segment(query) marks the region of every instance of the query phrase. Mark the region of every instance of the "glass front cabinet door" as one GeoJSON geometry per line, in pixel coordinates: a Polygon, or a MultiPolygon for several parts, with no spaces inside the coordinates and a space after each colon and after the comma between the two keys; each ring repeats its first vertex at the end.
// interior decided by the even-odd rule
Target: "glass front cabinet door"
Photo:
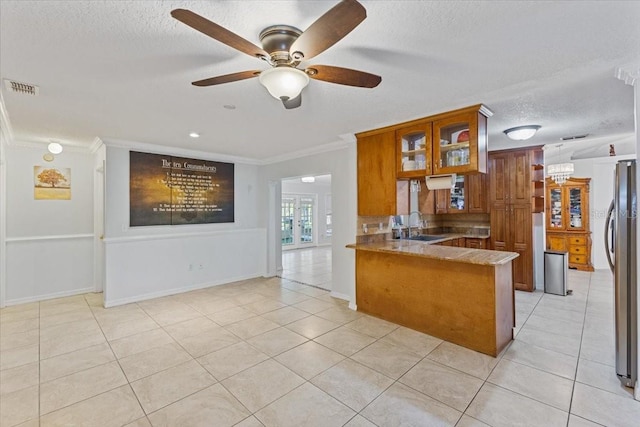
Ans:
{"type": "Polygon", "coordinates": [[[547,226],[548,229],[553,229],[562,230],[565,228],[563,211],[565,210],[562,195],[562,189],[559,187],[550,187],[548,191],[549,203],[549,211],[547,217],[548,221],[547,226]]]}
{"type": "Polygon", "coordinates": [[[432,141],[432,126],[430,122],[425,122],[396,130],[397,150],[397,176],[400,178],[418,178],[433,174],[431,165],[432,161],[431,153],[432,141]]]}
{"type": "Polygon", "coordinates": [[[466,212],[467,210],[465,190],[465,175],[459,175],[456,177],[456,181],[450,192],[450,197],[448,209],[448,212],[452,213],[459,212],[466,212]]]}
{"type": "Polygon", "coordinates": [[[584,225],[583,216],[584,212],[583,187],[577,186],[567,186],[566,191],[568,213],[567,219],[568,223],[566,224],[567,230],[577,230],[584,231],[584,225]]]}
{"type": "MultiPolygon", "coordinates": [[[[483,114],[483,108],[459,112],[433,122],[433,174],[479,172],[486,173],[487,155],[487,115],[483,114]]],[[[487,109],[486,114],[491,114],[487,109]]]]}

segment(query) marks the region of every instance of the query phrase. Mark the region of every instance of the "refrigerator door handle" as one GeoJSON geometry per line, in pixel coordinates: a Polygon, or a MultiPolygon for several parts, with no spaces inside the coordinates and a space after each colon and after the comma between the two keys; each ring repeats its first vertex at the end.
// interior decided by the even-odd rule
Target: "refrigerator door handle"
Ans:
{"type": "Polygon", "coordinates": [[[604,234],[605,240],[605,245],[607,258],[611,271],[614,272],[614,262],[612,259],[611,253],[613,252],[615,245],[614,239],[615,233],[615,219],[612,217],[615,206],[615,202],[613,199],[608,210],[606,218],[604,234]],[[609,233],[611,236],[611,246],[609,243],[609,233]]]}

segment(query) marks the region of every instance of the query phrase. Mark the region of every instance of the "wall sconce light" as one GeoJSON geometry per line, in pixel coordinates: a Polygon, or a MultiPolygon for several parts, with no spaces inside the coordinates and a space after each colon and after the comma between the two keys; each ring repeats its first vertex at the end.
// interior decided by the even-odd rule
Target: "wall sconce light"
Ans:
{"type": "Polygon", "coordinates": [[[509,138],[513,140],[527,140],[534,136],[537,131],[542,127],[538,125],[526,125],[524,126],[520,126],[504,130],[504,132],[507,136],[509,138]]]}

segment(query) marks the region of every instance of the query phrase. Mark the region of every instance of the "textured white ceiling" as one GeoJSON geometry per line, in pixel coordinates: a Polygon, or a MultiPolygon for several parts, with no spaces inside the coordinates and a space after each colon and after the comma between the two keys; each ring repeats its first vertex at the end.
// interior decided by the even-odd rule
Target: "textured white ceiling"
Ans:
{"type": "Polygon", "coordinates": [[[47,142],[54,138],[66,145],[89,146],[96,137],[159,144],[263,160],[336,142],[340,136],[483,102],[496,113],[489,121],[490,149],[516,146],[501,133],[505,128],[526,124],[539,124],[543,128],[528,144],[556,143],[561,136],[587,133],[594,139],[633,132],[633,88],[614,77],[615,67],[637,67],[640,61],[640,2],[530,1],[362,1],[369,17],[340,42],[302,66],[316,64],[344,66],[382,75],[382,83],[375,89],[360,89],[312,80],[303,93],[303,107],[287,111],[254,79],[205,88],[193,87],[191,81],[239,71],[265,68],[265,64],[224,45],[171,18],[170,11],[178,7],[192,10],[259,45],[258,33],[268,25],[287,24],[304,29],[338,2],[334,1],[16,1],[0,1],[0,77],[39,85],[39,97],[20,96],[1,88],[15,140],[27,142],[47,142]],[[203,135],[198,140],[187,137],[191,130],[203,135]],[[224,104],[236,105],[236,110],[223,109],[224,104]]]}

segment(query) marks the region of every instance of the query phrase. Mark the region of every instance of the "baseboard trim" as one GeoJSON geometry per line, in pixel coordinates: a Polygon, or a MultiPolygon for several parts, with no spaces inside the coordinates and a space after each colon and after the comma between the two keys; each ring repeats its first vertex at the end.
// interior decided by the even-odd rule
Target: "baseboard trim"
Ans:
{"type": "Polygon", "coordinates": [[[126,304],[138,302],[157,298],[166,296],[179,294],[192,291],[225,284],[229,284],[234,282],[252,279],[260,277],[266,277],[263,275],[256,274],[254,275],[250,275],[234,277],[212,282],[201,283],[199,284],[176,288],[129,297],[109,301],[105,298],[108,294],[108,286],[104,293],[105,297],[104,303],[104,307],[108,308],[126,304]]]}
{"type": "Polygon", "coordinates": [[[60,298],[83,294],[88,293],[95,293],[95,285],[90,287],[73,290],[65,291],[49,294],[16,299],[10,300],[5,301],[5,306],[10,306],[28,303],[43,301],[60,298]]]}
{"type": "Polygon", "coordinates": [[[337,298],[343,300],[350,301],[350,297],[344,294],[333,291],[331,291],[330,294],[331,297],[337,298]]]}
{"type": "Polygon", "coordinates": [[[349,303],[349,308],[352,310],[357,311],[357,307],[356,303],[352,302],[349,303]]]}

